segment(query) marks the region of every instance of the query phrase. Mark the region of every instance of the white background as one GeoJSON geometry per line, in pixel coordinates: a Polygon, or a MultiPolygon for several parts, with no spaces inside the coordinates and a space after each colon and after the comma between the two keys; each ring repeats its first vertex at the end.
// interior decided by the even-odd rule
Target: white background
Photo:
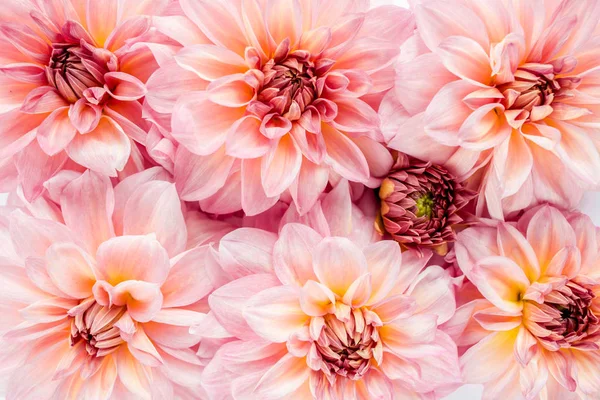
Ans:
{"type": "MultiPolygon", "coordinates": [[[[588,193],[584,198],[580,206],[581,210],[591,216],[595,224],[598,226],[600,225],[600,207],[597,206],[600,201],[600,192],[588,193]]],[[[480,385],[465,385],[454,393],[443,400],[481,400],[482,389],[480,385]]],[[[371,4],[374,6],[389,4],[394,4],[406,7],[408,7],[408,2],[405,0],[371,0],[371,4]]],[[[0,204],[5,204],[6,200],[6,194],[0,194],[0,204]]]]}
{"type": "MultiPolygon", "coordinates": [[[[600,201],[600,192],[590,193],[585,196],[579,208],[590,216],[593,220],[596,226],[600,226],[600,208],[598,205],[600,201]]],[[[482,389],[480,385],[465,385],[457,391],[443,400],[481,400],[482,389]]],[[[408,3],[407,0],[371,0],[371,4],[374,6],[389,4],[394,4],[406,7],[408,7],[408,3]]]]}

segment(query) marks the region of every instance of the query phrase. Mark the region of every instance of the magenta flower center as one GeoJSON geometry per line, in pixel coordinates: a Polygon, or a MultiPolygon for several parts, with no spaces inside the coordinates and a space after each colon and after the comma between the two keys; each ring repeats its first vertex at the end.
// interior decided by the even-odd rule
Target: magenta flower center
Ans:
{"type": "Polygon", "coordinates": [[[87,353],[91,356],[102,357],[115,351],[125,341],[120,337],[121,330],[114,325],[125,314],[126,309],[122,307],[114,307],[110,308],[102,306],[95,302],[91,306],[84,311],[77,314],[71,321],[71,328],[70,345],[74,346],[81,341],[85,342],[85,346],[87,353]]]}
{"type": "Polygon", "coordinates": [[[325,325],[318,340],[315,342],[317,351],[322,360],[321,369],[333,385],[336,374],[354,380],[361,379],[369,369],[376,352],[381,350],[381,343],[377,328],[374,324],[366,322],[363,310],[358,309],[352,311],[345,323],[332,314],[325,316],[325,325]]]}
{"type": "Polygon", "coordinates": [[[544,305],[535,304],[547,317],[542,319],[535,325],[533,333],[548,347],[553,349],[573,347],[598,350],[600,348],[596,343],[600,328],[600,319],[592,312],[592,302],[595,296],[591,288],[573,281],[569,282],[563,286],[556,289],[544,297],[544,305]]]}

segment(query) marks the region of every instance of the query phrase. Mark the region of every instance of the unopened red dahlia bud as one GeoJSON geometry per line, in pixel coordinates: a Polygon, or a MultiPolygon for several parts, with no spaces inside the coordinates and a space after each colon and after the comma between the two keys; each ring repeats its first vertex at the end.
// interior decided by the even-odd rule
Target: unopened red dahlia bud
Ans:
{"type": "Polygon", "coordinates": [[[380,186],[379,195],[381,202],[380,216],[375,223],[376,229],[382,234],[388,234],[405,248],[417,248],[421,246],[428,247],[443,255],[447,252],[449,242],[453,242],[455,238],[454,227],[464,222],[461,211],[477,194],[468,189],[453,176],[446,168],[399,153],[395,164],[380,186]]]}

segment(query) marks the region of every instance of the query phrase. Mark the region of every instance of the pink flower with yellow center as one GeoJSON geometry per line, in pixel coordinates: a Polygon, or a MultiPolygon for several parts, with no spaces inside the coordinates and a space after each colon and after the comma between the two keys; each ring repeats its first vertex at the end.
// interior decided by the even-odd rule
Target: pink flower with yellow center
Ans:
{"type": "Polygon", "coordinates": [[[224,342],[203,372],[203,386],[210,398],[311,399],[332,399],[341,400],[411,398],[427,399],[441,396],[461,384],[455,343],[438,327],[453,317],[455,305],[451,276],[438,266],[425,267],[431,256],[431,251],[422,256],[412,250],[401,254],[399,245],[393,241],[372,242],[373,220],[363,223],[356,206],[345,205],[339,192],[325,199],[321,214],[328,222],[311,220],[323,229],[338,232],[351,223],[347,237],[322,235],[307,225],[288,223],[283,226],[279,235],[254,228],[242,228],[225,235],[212,255],[211,279],[221,282],[221,286],[210,295],[209,300],[213,321],[206,320],[191,331],[207,339],[224,342]],[[354,217],[344,218],[348,209],[353,209],[354,217]]]}
{"type": "Polygon", "coordinates": [[[248,215],[255,215],[273,206],[284,193],[289,193],[301,213],[307,212],[324,190],[333,175],[374,187],[394,161],[384,146],[377,113],[382,97],[393,85],[393,63],[402,43],[414,31],[414,20],[408,10],[393,6],[381,7],[369,10],[369,1],[339,1],[293,0],[195,1],[186,0],[179,2],[185,14],[193,24],[178,15],[158,28],[184,46],[175,56],[175,60],[161,67],[149,80],[148,103],[153,113],[166,114],[171,124],[161,124],[165,136],[173,139],[179,146],[173,157],[176,183],[183,199],[190,201],[200,200],[204,210],[220,214],[243,209],[248,215]],[[192,34],[182,36],[180,26],[185,26],[192,34]],[[214,199],[230,199],[226,204],[214,199]]]}
{"type": "Polygon", "coordinates": [[[586,215],[574,213],[563,213],[550,206],[541,206],[525,213],[517,223],[501,223],[467,229],[459,234],[456,244],[456,262],[470,281],[463,289],[472,300],[461,306],[448,328],[460,348],[467,349],[460,359],[465,382],[484,384],[484,399],[495,399],[500,396],[512,399],[590,399],[600,397],[600,383],[597,376],[597,367],[600,363],[600,252],[598,230],[586,215]]]}
{"type": "MultiPolygon", "coordinates": [[[[85,2],[67,0],[61,1],[24,1],[6,0],[0,6],[0,42],[4,51],[0,60],[0,81],[2,97],[0,109],[0,159],[6,160],[16,155],[14,162],[27,197],[34,198],[40,194],[43,182],[61,168],[74,163],[112,177],[123,170],[132,153],[141,159],[140,153],[132,139],[144,145],[147,125],[142,118],[141,100],[147,92],[144,83],[157,67],[152,51],[157,51],[164,44],[147,42],[159,42],[167,37],[157,36],[151,27],[151,15],[158,13],[167,6],[167,1],[146,1],[92,0],[85,2]],[[33,165],[36,172],[30,173],[33,165]]],[[[6,161],[2,167],[11,168],[11,163],[6,161]]]]}
{"type": "Polygon", "coordinates": [[[600,4],[594,0],[523,0],[484,2],[477,0],[429,0],[414,7],[419,35],[413,38],[412,51],[398,64],[396,84],[398,110],[390,120],[395,121],[397,136],[389,143],[391,147],[421,159],[444,165],[463,178],[469,178],[480,193],[478,212],[496,218],[541,202],[549,202],[567,207],[575,207],[585,189],[599,188],[600,152],[596,130],[600,116],[597,80],[600,65],[598,47],[600,4]]]}
{"type": "Polygon", "coordinates": [[[2,290],[0,294],[1,373],[8,376],[7,399],[113,399],[136,398],[142,399],[193,398],[204,395],[199,381],[203,367],[196,353],[200,336],[189,334],[189,328],[206,318],[206,297],[213,287],[207,277],[203,261],[209,248],[202,243],[218,239],[221,234],[204,226],[199,214],[189,211],[184,214],[173,183],[163,181],[157,171],[150,170],[126,179],[114,189],[107,177],[88,171],[65,186],[60,197],[59,220],[33,217],[20,210],[5,209],[0,217],[2,290]]]}

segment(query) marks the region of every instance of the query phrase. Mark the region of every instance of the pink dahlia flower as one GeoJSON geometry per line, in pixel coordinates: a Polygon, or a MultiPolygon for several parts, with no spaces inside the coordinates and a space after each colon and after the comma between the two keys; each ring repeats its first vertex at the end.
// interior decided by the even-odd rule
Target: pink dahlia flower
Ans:
{"type": "Polygon", "coordinates": [[[576,205],[584,189],[600,188],[600,146],[596,129],[600,120],[599,95],[596,89],[600,63],[598,46],[600,13],[600,3],[595,0],[523,0],[484,2],[477,0],[426,0],[414,7],[419,35],[414,38],[403,62],[398,64],[396,86],[398,103],[404,108],[404,115],[396,113],[397,136],[389,143],[391,147],[422,159],[451,166],[464,178],[470,177],[480,193],[478,211],[500,219],[505,214],[545,201],[568,207],[576,205]]]}
{"type": "Polygon", "coordinates": [[[377,111],[382,97],[393,85],[393,63],[402,43],[414,31],[414,20],[408,10],[393,6],[369,9],[369,1],[259,0],[232,1],[184,0],[179,3],[191,23],[180,16],[165,19],[159,29],[185,46],[176,55],[174,61],[161,67],[149,80],[148,103],[154,113],[170,116],[170,126],[159,116],[166,137],[171,137],[179,146],[173,157],[176,183],[184,200],[201,200],[202,208],[219,214],[242,208],[247,215],[255,215],[273,206],[284,192],[289,193],[301,213],[307,212],[325,189],[333,172],[351,181],[375,186],[394,161],[384,146],[377,111]],[[221,205],[215,199],[230,199],[221,205]]]}
{"type": "Polygon", "coordinates": [[[378,193],[381,204],[376,226],[380,234],[388,234],[404,247],[416,249],[423,247],[431,248],[441,255],[445,255],[448,250],[448,244],[455,240],[455,230],[459,224],[463,223],[466,216],[463,209],[477,194],[467,189],[444,167],[410,157],[399,152],[396,162],[382,183],[378,193]]]}
{"type": "Polygon", "coordinates": [[[203,368],[194,348],[201,338],[189,333],[189,328],[206,318],[207,304],[204,298],[213,288],[206,275],[203,260],[209,247],[196,245],[218,238],[219,233],[205,230],[199,215],[183,212],[173,183],[148,179],[148,173],[132,176],[113,189],[107,177],[89,171],[65,186],[60,199],[60,221],[30,216],[20,210],[3,209],[0,219],[2,240],[0,268],[3,288],[0,292],[0,357],[3,374],[9,374],[7,399],[58,399],[193,398],[201,396],[200,377],[203,368]]]}
{"type": "Polygon", "coordinates": [[[5,0],[0,5],[0,41],[3,51],[0,63],[0,80],[2,99],[0,110],[0,159],[7,160],[2,164],[3,169],[12,169],[11,157],[15,155],[14,162],[28,197],[32,198],[40,194],[42,183],[58,170],[74,163],[112,177],[125,168],[131,154],[141,158],[133,140],[144,144],[146,132],[146,122],[142,120],[142,106],[139,101],[146,93],[145,82],[157,66],[152,51],[160,51],[165,45],[158,43],[160,39],[151,27],[151,15],[160,12],[169,2],[162,0],[141,2],[112,0],[63,1],[5,0]]]}
{"type": "MultiPolygon", "coordinates": [[[[226,283],[211,294],[209,300],[213,321],[206,320],[192,331],[206,338],[223,340],[223,344],[203,372],[202,385],[211,398],[234,399],[353,399],[434,398],[454,388],[461,380],[455,343],[437,326],[451,319],[455,310],[451,278],[441,267],[425,267],[432,253],[420,257],[415,251],[403,252],[395,241],[370,242],[362,238],[354,242],[347,237],[333,236],[325,237],[307,225],[289,223],[283,226],[279,235],[252,228],[239,229],[224,236],[213,256],[215,265],[210,275],[226,283]]],[[[372,220],[367,229],[373,230],[372,220]]]]}
{"type": "Polygon", "coordinates": [[[473,299],[458,309],[454,320],[448,323],[448,329],[466,351],[460,359],[465,382],[484,384],[484,399],[508,398],[513,399],[594,399],[600,397],[600,385],[597,372],[600,361],[600,252],[598,230],[584,214],[564,213],[550,206],[541,206],[526,213],[516,224],[500,223],[495,226],[470,228],[460,233],[456,243],[456,261],[471,283],[464,287],[473,299]]]}

